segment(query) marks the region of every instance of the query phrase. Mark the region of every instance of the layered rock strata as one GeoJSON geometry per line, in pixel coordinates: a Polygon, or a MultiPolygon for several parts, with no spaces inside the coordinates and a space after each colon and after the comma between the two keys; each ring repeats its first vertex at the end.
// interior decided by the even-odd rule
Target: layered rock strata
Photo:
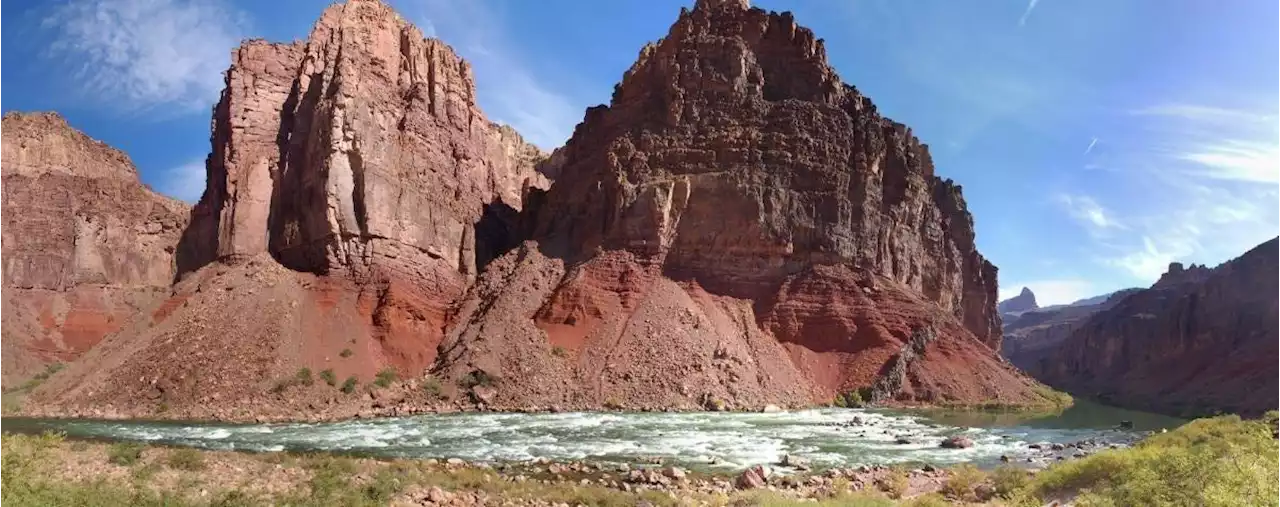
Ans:
{"type": "Polygon", "coordinates": [[[921,324],[937,321],[937,339],[924,345],[897,394],[901,402],[1036,401],[1032,383],[999,360],[1000,322],[996,312],[996,269],[975,250],[973,226],[958,185],[936,176],[926,147],[904,126],[881,117],[870,100],[840,80],[828,64],[823,43],[786,13],[771,13],[732,1],[701,1],[691,10],[683,10],[665,39],[647,46],[616,88],[610,105],[590,108],[567,145],[554,154],[556,182],[533,212],[535,240],[491,265],[461,307],[458,322],[444,342],[437,372],[468,385],[477,378],[498,385],[487,401],[500,405],[617,403],[630,406],[692,406],[721,398],[743,405],[829,401],[834,393],[872,385],[921,324]]]}
{"type": "Polygon", "coordinates": [[[1151,288],[1131,294],[1108,309],[1095,313],[1064,340],[1040,373],[1042,379],[1055,386],[1123,406],[1189,416],[1226,412],[1256,415],[1277,408],[1277,364],[1280,360],[1280,336],[1277,331],[1280,240],[1274,239],[1256,247],[1240,257],[1212,269],[1201,266],[1186,268],[1176,262],[1151,288]]]}
{"type": "Polygon", "coordinates": [[[3,206],[3,378],[6,388],[42,370],[47,364],[72,361],[130,319],[163,299],[175,273],[172,251],[187,220],[187,205],[156,193],[141,183],[135,167],[126,155],[74,129],[57,113],[9,113],[3,116],[3,206]]]}

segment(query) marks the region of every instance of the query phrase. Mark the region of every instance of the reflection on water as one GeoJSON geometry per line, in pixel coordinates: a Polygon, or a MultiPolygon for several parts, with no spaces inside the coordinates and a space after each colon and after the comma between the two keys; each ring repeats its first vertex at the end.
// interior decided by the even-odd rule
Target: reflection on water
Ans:
{"type": "Polygon", "coordinates": [[[1124,421],[1131,422],[1135,431],[1157,431],[1161,429],[1172,429],[1184,424],[1186,420],[1169,416],[1114,407],[1083,399],[1076,399],[1073,406],[1056,414],[1005,412],[966,412],[935,410],[920,410],[911,412],[940,424],[959,426],[984,427],[1000,427],[1023,426],[1034,428],[1079,429],[1097,429],[1116,428],[1124,421]]]}
{"type": "Polygon", "coordinates": [[[696,469],[739,469],[756,464],[777,462],[786,454],[804,455],[818,468],[906,462],[926,462],[943,465],[965,462],[994,467],[1002,456],[1018,457],[1031,454],[1027,444],[1039,442],[1068,443],[1087,439],[1122,443],[1134,440],[1139,433],[1115,429],[1120,420],[1132,420],[1139,429],[1175,424],[1174,420],[1084,403],[1057,416],[1015,421],[992,414],[913,414],[884,410],[828,408],[776,413],[480,413],[446,414],[322,423],[259,424],[247,425],[162,422],[4,418],[3,431],[33,433],[58,430],[73,438],[125,440],[213,449],[259,451],[331,451],[386,457],[457,458],[481,462],[589,459],[616,462],[641,463],[653,456],[696,469]],[[941,449],[942,439],[961,434],[975,443],[968,449],[941,449]]]}

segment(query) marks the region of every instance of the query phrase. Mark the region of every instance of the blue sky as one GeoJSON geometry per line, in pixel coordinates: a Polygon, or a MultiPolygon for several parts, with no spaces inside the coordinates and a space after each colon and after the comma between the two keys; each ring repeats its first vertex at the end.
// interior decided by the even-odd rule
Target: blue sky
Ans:
{"type": "MultiPolygon", "coordinates": [[[[909,125],[931,148],[939,174],[960,181],[976,221],[979,248],[1000,267],[1001,295],[1007,297],[1026,284],[1036,291],[1042,303],[1060,303],[1125,287],[1149,285],[1171,261],[1218,264],[1280,232],[1280,154],[1277,1],[1179,0],[818,0],[799,2],[756,0],[757,7],[794,11],[798,20],[825,39],[830,59],[843,78],[871,96],[884,114],[909,125]]],[[[82,130],[130,153],[150,186],[179,198],[194,200],[203,188],[203,160],[209,149],[209,109],[216,100],[231,49],[246,36],[282,41],[303,38],[328,2],[312,0],[12,0],[4,2],[0,83],[3,110],[59,110],[82,130]]],[[[490,118],[510,124],[547,150],[563,143],[588,106],[604,102],[643,44],[663,36],[686,1],[658,0],[391,0],[404,16],[452,45],[475,65],[481,104],[490,118]]]]}

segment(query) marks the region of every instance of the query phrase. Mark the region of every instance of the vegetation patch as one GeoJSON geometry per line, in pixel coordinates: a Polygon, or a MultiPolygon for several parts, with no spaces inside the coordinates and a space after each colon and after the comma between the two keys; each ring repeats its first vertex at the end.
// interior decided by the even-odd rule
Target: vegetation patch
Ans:
{"type": "Polygon", "coordinates": [[[107,452],[108,462],[114,464],[124,466],[130,466],[136,463],[141,459],[145,446],[139,443],[127,442],[119,442],[110,446],[107,452]]]}
{"type": "Polygon", "coordinates": [[[444,398],[443,387],[440,381],[435,376],[428,375],[423,378],[422,384],[422,388],[428,396],[434,399],[440,399],[444,398]]]}
{"type": "Polygon", "coordinates": [[[390,367],[387,367],[378,372],[373,383],[377,386],[383,388],[388,387],[398,379],[398,375],[395,369],[390,367]]]}
{"type": "Polygon", "coordinates": [[[344,348],[339,354],[339,356],[343,358],[347,358],[353,355],[353,351],[349,348],[344,348]]]}
{"type": "Polygon", "coordinates": [[[336,375],[332,369],[325,369],[319,373],[319,377],[324,380],[327,385],[332,386],[337,386],[336,375]]]}
{"type": "Polygon", "coordinates": [[[171,468],[189,471],[196,471],[205,469],[206,465],[203,453],[196,449],[190,448],[180,448],[171,450],[167,457],[166,464],[171,468]]]}
{"type": "Polygon", "coordinates": [[[354,392],[358,384],[358,380],[356,376],[352,375],[347,378],[343,383],[340,388],[343,393],[350,394],[354,392]]]}

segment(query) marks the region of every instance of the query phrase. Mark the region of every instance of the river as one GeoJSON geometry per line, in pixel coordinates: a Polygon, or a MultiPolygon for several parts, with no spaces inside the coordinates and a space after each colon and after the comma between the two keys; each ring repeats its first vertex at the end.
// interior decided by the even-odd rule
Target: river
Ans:
{"type": "Polygon", "coordinates": [[[912,462],[946,465],[968,462],[987,468],[999,464],[1002,454],[1017,461],[1033,452],[1027,446],[1036,442],[1066,443],[1089,439],[1119,443],[1133,442],[1143,431],[1174,428],[1183,420],[1107,407],[1080,400],[1077,405],[1057,415],[1040,417],[1004,415],[827,408],[771,413],[700,412],[696,413],[460,413],[322,423],[230,424],[62,419],[4,418],[0,423],[2,431],[23,433],[64,432],[71,438],[132,441],[210,449],[265,452],[288,451],[329,451],[381,457],[422,458],[458,458],[475,462],[521,461],[542,458],[560,461],[585,459],[638,463],[655,456],[696,469],[731,471],[753,465],[778,462],[785,453],[803,456],[819,468],[912,462]],[[945,437],[963,435],[975,443],[968,449],[943,449],[938,446],[945,437]],[[1116,428],[1121,420],[1134,422],[1133,430],[1116,428]],[[900,436],[911,443],[898,444],[900,436]]]}

